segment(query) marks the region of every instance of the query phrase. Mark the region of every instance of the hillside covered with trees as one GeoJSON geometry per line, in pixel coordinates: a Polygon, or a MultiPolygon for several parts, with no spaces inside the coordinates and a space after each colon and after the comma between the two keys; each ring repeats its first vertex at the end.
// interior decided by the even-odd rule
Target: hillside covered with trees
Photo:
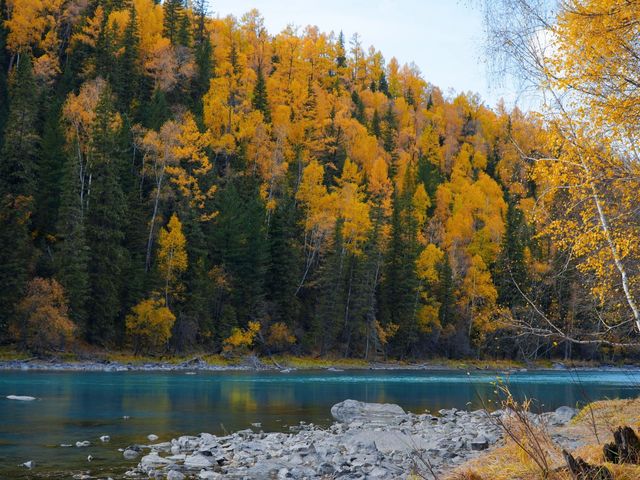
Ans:
{"type": "MultiPolygon", "coordinates": [[[[315,26],[268,33],[257,10],[238,18],[211,15],[205,1],[151,0],[0,0],[0,259],[0,332],[3,340],[41,351],[85,344],[150,353],[198,351],[235,353],[245,350],[367,358],[489,357],[530,359],[544,357],[613,358],[635,333],[610,248],[610,240],[588,224],[595,211],[563,184],[581,178],[543,159],[572,154],[569,142],[541,116],[487,106],[473,93],[450,97],[424,79],[415,65],[403,65],[362,44],[360,37],[320,32],[315,26]],[[622,326],[602,332],[601,324],[622,326]]],[[[630,215],[610,217],[627,229],[616,238],[624,262],[639,248],[628,228],[637,223],[637,197],[611,183],[605,189],[630,215]]],[[[602,182],[616,182],[609,164],[602,162],[602,182]]],[[[637,288],[635,262],[629,269],[633,289],[637,288]]]]}

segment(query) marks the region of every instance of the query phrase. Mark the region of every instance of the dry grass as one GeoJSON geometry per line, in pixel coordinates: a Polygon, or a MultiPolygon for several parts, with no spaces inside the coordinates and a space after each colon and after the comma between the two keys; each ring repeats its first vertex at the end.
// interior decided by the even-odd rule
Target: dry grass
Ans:
{"type": "Polygon", "coordinates": [[[578,415],[574,418],[569,427],[569,432],[581,434],[585,429],[594,436],[590,440],[595,441],[594,424],[598,432],[598,436],[609,436],[618,426],[627,425],[637,430],[640,429],[640,397],[633,399],[596,401],[591,403],[582,409],[578,415]]]}
{"type": "MultiPolygon", "coordinates": [[[[509,440],[506,445],[495,449],[486,454],[467,463],[447,478],[449,480],[539,480],[543,478],[538,466],[521,448],[509,440]]],[[[561,476],[555,472],[551,472],[552,476],[546,477],[550,480],[570,480],[570,476],[561,476]]]]}
{"type": "Polygon", "coordinates": [[[7,360],[26,360],[32,356],[27,352],[21,351],[16,348],[12,346],[4,346],[0,348],[0,360],[4,361],[7,360]]]}
{"type": "MultiPolygon", "coordinates": [[[[288,355],[274,355],[273,359],[280,365],[292,368],[307,369],[316,369],[333,367],[336,368],[346,368],[350,369],[359,368],[366,368],[370,366],[369,362],[363,359],[347,358],[346,359],[327,357],[318,357],[304,356],[300,357],[288,355]]],[[[269,363],[269,357],[263,357],[262,360],[265,363],[269,363]]]]}
{"type": "MultiPolygon", "coordinates": [[[[564,434],[580,438],[588,444],[571,453],[579,457],[592,464],[604,464],[612,473],[615,480],[640,480],[640,465],[620,465],[603,462],[603,444],[612,441],[612,431],[619,425],[628,425],[638,430],[640,426],[640,398],[627,400],[609,400],[594,402],[583,409],[568,426],[557,429],[564,434]]],[[[537,464],[516,442],[508,438],[503,446],[496,448],[484,455],[468,462],[450,475],[446,480],[573,480],[571,474],[566,470],[559,446],[553,444],[546,433],[542,432],[540,442],[545,448],[550,470],[546,478],[537,464]]]]}

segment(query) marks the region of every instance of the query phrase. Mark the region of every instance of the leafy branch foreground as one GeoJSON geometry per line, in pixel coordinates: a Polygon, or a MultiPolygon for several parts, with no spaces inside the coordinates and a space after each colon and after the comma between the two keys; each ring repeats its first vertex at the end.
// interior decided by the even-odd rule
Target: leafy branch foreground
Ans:
{"type": "Polygon", "coordinates": [[[640,478],[640,465],[629,463],[613,463],[605,460],[605,448],[621,425],[638,432],[640,425],[640,398],[624,400],[604,400],[591,403],[584,407],[568,426],[554,427],[546,423],[538,421],[530,413],[531,401],[516,402],[506,387],[499,387],[506,396],[503,406],[510,414],[497,419],[505,434],[505,444],[487,454],[469,462],[449,476],[447,480],[608,480],[634,480],[640,478]],[[565,452],[559,442],[559,438],[574,438],[581,446],[571,452],[565,452]],[[573,465],[573,473],[568,466],[573,465]]]}

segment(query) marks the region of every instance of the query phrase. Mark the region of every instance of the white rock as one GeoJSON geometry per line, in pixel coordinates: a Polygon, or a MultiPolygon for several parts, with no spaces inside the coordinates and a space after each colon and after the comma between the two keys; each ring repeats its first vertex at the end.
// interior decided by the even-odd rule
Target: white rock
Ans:
{"type": "Polygon", "coordinates": [[[36,397],[30,396],[13,395],[9,395],[5,397],[10,400],[23,401],[31,401],[36,400],[36,397]]]}
{"type": "Polygon", "coordinates": [[[570,421],[578,414],[578,410],[574,408],[566,406],[561,406],[554,411],[552,415],[551,423],[554,425],[565,425],[570,421]]]}
{"type": "Polygon", "coordinates": [[[153,434],[149,434],[147,437],[149,441],[154,441],[158,440],[159,437],[157,435],[153,434]]]}
{"type": "Polygon", "coordinates": [[[23,463],[21,466],[23,466],[29,469],[31,469],[35,467],[35,461],[31,460],[28,461],[23,463]]]}
{"type": "Polygon", "coordinates": [[[164,466],[173,464],[171,461],[159,456],[157,453],[153,452],[141,458],[140,465],[144,468],[152,468],[164,466]]]}
{"type": "Polygon", "coordinates": [[[106,435],[104,435],[99,437],[100,440],[105,443],[110,441],[110,436],[106,435]]]}
{"type": "Polygon", "coordinates": [[[196,454],[186,457],[184,461],[184,466],[188,468],[206,468],[212,465],[208,457],[206,457],[203,455],[196,454]]]}
{"type": "Polygon", "coordinates": [[[368,403],[349,399],[334,405],[331,409],[331,413],[335,420],[345,423],[350,423],[356,420],[360,420],[366,423],[373,421],[381,421],[385,423],[391,421],[396,421],[400,417],[405,417],[406,413],[399,405],[393,404],[368,403]]]}
{"type": "Polygon", "coordinates": [[[88,441],[77,441],[75,444],[75,446],[79,448],[86,447],[90,446],[90,442],[88,441]]]}

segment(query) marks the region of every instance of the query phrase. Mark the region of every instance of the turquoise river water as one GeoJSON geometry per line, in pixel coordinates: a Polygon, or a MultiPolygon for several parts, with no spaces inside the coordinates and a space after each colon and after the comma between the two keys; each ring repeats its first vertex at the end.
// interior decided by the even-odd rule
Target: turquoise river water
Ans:
{"type": "MultiPolygon", "coordinates": [[[[347,398],[371,402],[397,403],[407,410],[417,413],[454,407],[464,409],[491,408],[495,403],[494,384],[497,377],[508,377],[500,372],[482,371],[377,370],[324,371],[265,372],[219,372],[188,374],[184,372],[48,372],[0,371],[0,479],[71,478],[73,474],[88,473],[99,478],[118,477],[135,462],[125,462],[117,449],[135,443],[148,443],[146,436],[153,432],[162,442],[183,434],[212,433],[216,434],[250,427],[252,423],[261,422],[263,430],[287,430],[288,426],[304,421],[324,425],[331,423],[330,406],[347,398]],[[36,397],[36,401],[26,402],[5,399],[7,395],[27,395],[36,397]],[[59,446],[86,440],[91,442],[90,447],[80,448],[59,446]],[[17,465],[33,459],[37,466],[31,471],[17,465]],[[107,444],[99,441],[101,435],[109,435],[112,440],[107,444]],[[88,454],[95,458],[91,463],[87,461],[88,454]]],[[[562,405],[574,405],[605,398],[624,398],[640,395],[640,370],[564,371],[519,372],[508,375],[509,384],[516,395],[537,399],[536,409],[547,411],[562,405]]]]}

